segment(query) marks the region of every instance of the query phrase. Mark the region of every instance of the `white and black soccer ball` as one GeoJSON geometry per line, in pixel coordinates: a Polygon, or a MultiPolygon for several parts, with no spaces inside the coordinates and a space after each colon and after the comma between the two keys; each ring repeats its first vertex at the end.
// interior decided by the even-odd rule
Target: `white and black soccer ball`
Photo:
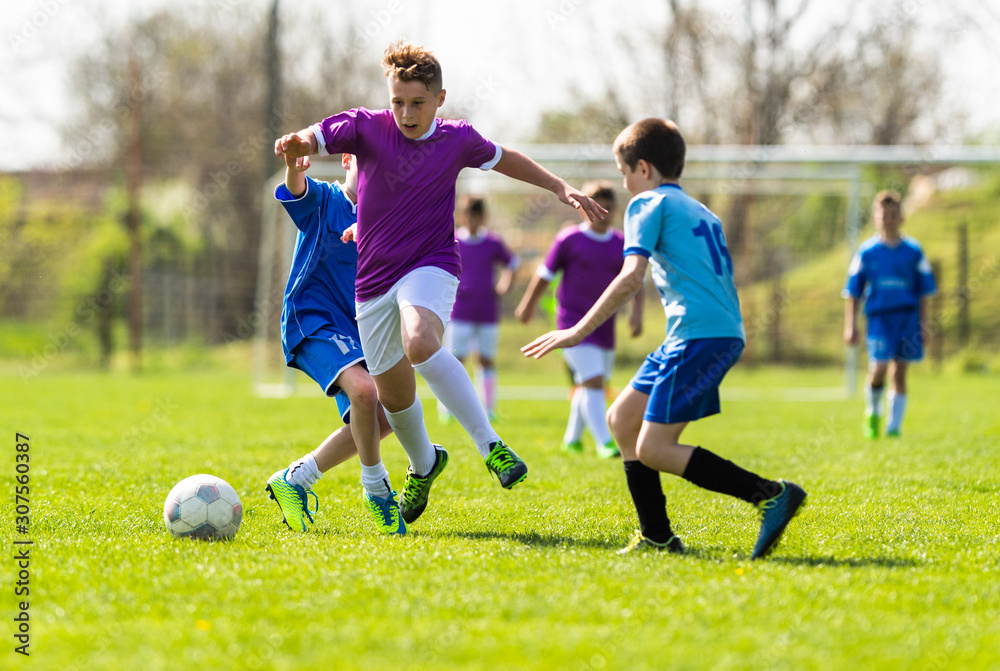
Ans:
{"type": "Polygon", "coordinates": [[[174,537],[213,540],[231,539],[238,532],[242,519],[242,505],[236,490],[224,480],[213,475],[197,474],[186,478],[175,485],[168,495],[164,504],[164,518],[167,529],[174,537]]]}

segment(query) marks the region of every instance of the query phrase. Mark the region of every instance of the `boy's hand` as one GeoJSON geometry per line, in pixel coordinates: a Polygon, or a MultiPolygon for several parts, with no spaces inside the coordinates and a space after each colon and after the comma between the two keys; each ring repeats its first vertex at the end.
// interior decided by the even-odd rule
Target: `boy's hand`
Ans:
{"type": "Polygon", "coordinates": [[[341,238],[342,242],[347,243],[352,242],[356,242],[357,236],[357,223],[354,223],[345,230],[341,238]]]}
{"type": "Polygon", "coordinates": [[[856,328],[852,325],[845,327],[844,336],[844,340],[847,345],[853,346],[858,344],[858,336],[856,328]]]}
{"type": "Polygon", "coordinates": [[[287,168],[296,172],[306,172],[311,166],[310,160],[308,156],[301,156],[295,157],[285,154],[284,157],[285,163],[287,168]]]}
{"type": "Polygon", "coordinates": [[[571,347],[579,344],[583,338],[573,329],[558,330],[552,331],[540,336],[530,343],[521,348],[525,356],[532,357],[536,359],[540,358],[549,352],[555,349],[571,347]]]}
{"type": "Polygon", "coordinates": [[[563,182],[562,189],[556,192],[561,202],[572,206],[582,213],[590,222],[600,221],[604,220],[607,210],[580,191],[571,187],[563,182]]]}
{"type": "Polygon", "coordinates": [[[533,307],[529,307],[521,304],[515,308],[515,317],[520,321],[525,324],[529,323],[533,315],[533,307]]]}
{"type": "Polygon", "coordinates": [[[284,135],[276,140],[274,148],[275,155],[279,157],[304,157],[315,152],[313,145],[314,138],[310,137],[305,137],[299,133],[293,133],[284,135]]]}

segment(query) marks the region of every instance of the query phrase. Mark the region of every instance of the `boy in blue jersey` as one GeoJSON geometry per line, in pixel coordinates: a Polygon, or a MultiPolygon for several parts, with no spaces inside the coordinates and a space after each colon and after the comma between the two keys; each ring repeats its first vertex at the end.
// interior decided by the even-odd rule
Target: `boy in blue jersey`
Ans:
{"type": "Polygon", "coordinates": [[[299,230],[282,309],[282,342],[287,366],[302,370],[319,384],[327,395],[335,398],[345,426],[329,436],[317,449],[292,463],[289,467],[278,471],[268,479],[266,489],[277,502],[290,529],[306,532],[306,520],[313,521],[306,500],[322,473],[357,453],[361,460],[363,503],[382,533],[406,534],[406,527],[380,455],[379,440],[391,432],[365,364],[355,316],[354,285],[357,272],[357,247],[350,240],[349,227],[356,222],[357,167],[348,153],[341,158],[348,172],[344,185],[313,180],[304,174],[310,166],[309,157],[286,157],[286,180],[274,192],[299,230]]]}
{"type": "Polygon", "coordinates": [[[902,223],[900,195],[893,191],[881,191],[874,197],[872,214],[876,234],[860,245],[850,264],[842,297],[847,298],[844,339],[850,346],[858,343],[857,315],[859,303],[864,300],[867,323],[866,344],[870,366],[865,388],[866,416],[864,431],[866,437],[872,439],[878,436],[885,379],[891,363],[891,386],[886,398],[887,412],[886,435],[892,437],[900,436],[907,395],[906,376],[908,365],[923,358],[922,334],[926,326],[927,298],[937,290],[930,265],[917,241],[900,233],[902,223]]]}
{"type": "Polygon", "coordinates": [[[685,143],[674,122],[652,118],[632,124],[620,133],[614,144],[616,166],[623,173],[625,188],[634,196],[626,208],[624,267],[585,316],[571,328],[549,332],[521,349],[527,355],[537,358],[554,349],[574,346],[623,306],[641,286],[648,265],[667,317],[665,342],[650,355],[608,411],[609,424],[622,454],[627,482],[641,527],[622,554],[648,550],[685,551],[682,543],[671,529],[658,472],[675,474],[703,488],[737,497],[757,506],[763,519],[751,557],[756,560],[771,551],[807,496],[795,482],[766,480],[703,448],[679,443],[686,423],[720,412],[718,386],[745,349],[745,333],[732,273],[732,265],[719,219],[701,203],[687,195],[677,183],[684,167],[685,143]]]}

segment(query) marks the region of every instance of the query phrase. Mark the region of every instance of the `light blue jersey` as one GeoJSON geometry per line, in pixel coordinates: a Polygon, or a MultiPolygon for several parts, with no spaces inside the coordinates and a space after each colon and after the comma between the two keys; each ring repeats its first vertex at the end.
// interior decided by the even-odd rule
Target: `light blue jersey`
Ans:
{"type": "Polygon", "coordinates": [[[936,292],[936,286],[931,267],[920,246],[912,237],[905,236],[895,245],[889,246],[876,234],[861,244],[851,262],[846,283],[842,293],[844,298],[865,299],[865,315],[874,315],[906,310],[916,310],[919,306],[920,299],[936,292]]]}
{"type": "Polygon", "coordinates": [[[719,218],[698,201],[688,195],[677,184],[665,184],[655,189],[638,194],[628,204],[625,216],[625,255],[638,254],[650,259],[652,278],[660,295],[667,319],[665,346],[672,346],[680,342],[708,338],[738,338],[745,341],[745,332],[733,277],[733,267],[719,218]]]}

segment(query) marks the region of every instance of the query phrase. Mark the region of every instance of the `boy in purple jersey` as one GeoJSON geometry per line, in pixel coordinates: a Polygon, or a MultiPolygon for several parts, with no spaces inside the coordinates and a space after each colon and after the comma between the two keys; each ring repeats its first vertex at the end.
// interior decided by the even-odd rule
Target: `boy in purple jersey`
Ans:
{"type": "MultiPolygon", "coordinates": [[[[514,314],[524,323],[529,323],[538,302],[558,273],[563,273],[557,292],[557,329],[569,328],[583,317],[621,270],[623,263],[624,237],[621,232],[610,227],[610,219],[615,209],[614,188],[608,182],[590,182],[581,189],[609,212],[608,219],[593,223],[585,222],[565,228],[558,233],[543,263],[539,266],[514,314]]],[[[583,453],[582,435],[585,424],[595,442],[598,456],[605,458],[617,457],[620,453],[606,421],[606,393],[613,367],[615,340],[615,321],[613,317],[600,326],[579,344],[562,350],[575,382],[569,417],[563,439],[563,447],[567,452],[583,453]]],[[[632,300],[630,327],[633,338],[642,332],[642,294],[638,291],[632,300]]]]}
{"type": "Polygon", "coordinates": [[[277,156],[345,152],[357,155],[359,167],[357,314],[363,350],[390,424],[407,453],[410,463],[399,508],[406,523],[414,522],[424,510],[432,482],[447,466],[447,452],[429,442],[421,404],[416,395],[415,371],[420,372],[436,396],[469,433],[489,469],[508,490],[527,476],[527,466],[499,437],[478,400],[472,381],[463,365],[441,345],[444,328],[450,316],[461,268],[454,233],[455,185],[460,170],[469,167],[492,170],[552,191],[560,200],[581,210],[590,220],[602,219],[604,212],[595,202],[522,154],[486,140],[465,121],[436,118],[436,111],[445,101],[440,64],[434,55],[420,46],[401,42],[388,46],[382,59],[390,98],[390,110],[359,108],[336,114],[307,129],[279,138],[274,145],[277,156]]]}
{"type": "MultiPolygon", "coordinates": [[[[476,380],[481,402],[492,422],[496,418],[497,374],[495,363],[497,349],[500,312],[499,296],[506,294],[520,260],[504,243],[501,237],[485,229],[486,207],[483,197],[471,196],[465,199],[461,208],[462,224],[456,232],[462,266],[462,273],[450,321],[444,332],[444,347],[463,363],[474,349],[477,353],[479,366],[476,371],[476,380]],[[501,268],[498,278],[495,270],[501,268]]],[[[439,402],[439,418],[448,421],[450,416],[443,404],[439,402]]]]}
{"type": "Polygon", "coordinates": [[[302,370],[319,384],[326,394],[336,399],[345,426],[329,436],[318,448],[275,473],[267,480],[266,489],[278,504],[287,525],[295,531],[307,531],[306,520],[312,521],[306,498],[323,473],[357,453],[361,462],[362,501],[382,533],[406,534],[406,527],[380,455],[379,440],[389,434],[389,427],[376,395],[376,389],[365,366],[351,297],[358,251],[341,236],[355,223],[357,168],[346,153],[341,159],[348,174],[343,186],[306,178],[310,159],[286,157],[286,181],[275,189],[275,195],[299,230],[282,309],[282,344],[288,366],[302,370]]]}
{"type": "Polygon", "coordinates": [[[860,246],[852,260],[843,292],[846,303],[844,338],[848,345],[856,345],[858,340],[857,315],[859,305],[864,299],[867,322],[866,344],[871,365],[865,386],[866,416],[863,434],[870,439],[878,437],[881,414],[881,399],[887,373],[891,364],[891,387],[886,397],[887,413],[886,436],[899,437],[907,400],[906,376],[908,365],[923,358],[922,334],[927,325],[927,298],[937,290],[931,268],[918,242],[899,233],[903,222],[900,195],[893,191],[881,191],[875,196],[872,213],[876,234],[860,246]]]}

